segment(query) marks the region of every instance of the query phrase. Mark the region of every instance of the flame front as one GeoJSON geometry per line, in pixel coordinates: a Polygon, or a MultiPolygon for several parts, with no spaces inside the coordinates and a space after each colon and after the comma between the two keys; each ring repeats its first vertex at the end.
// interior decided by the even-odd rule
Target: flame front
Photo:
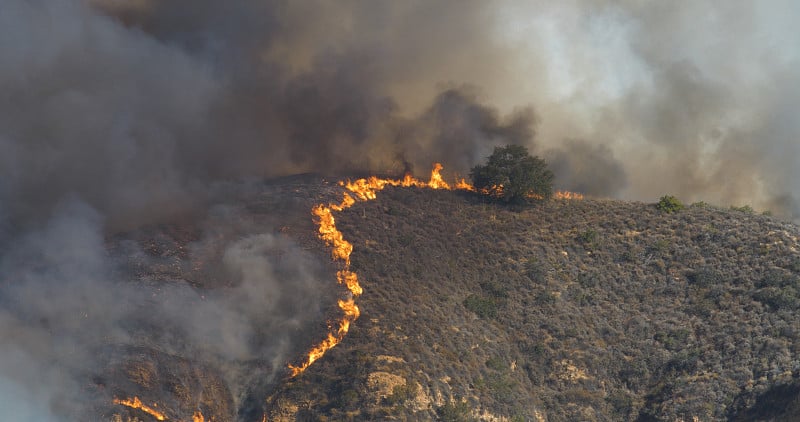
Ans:
{"type": "Polygon", "coordinates": [[[557,199],[580,200],[584,199],[584,195],[580,193],[573,192],[567,191],[558,191],[554,193],[554,198],[557,199]]]}
{"type": "MultiPolygon", "coordinates": [[[[336,226],[333,211],[339,212],[349,208],[359,200],[364,201],[376,199],[378,192],[389,186],[431,188],[429,189],[462,190],[476,192],[476,188],[463,179],[459,181],[452,187],[443,179],[440,172],[444,167],[439,163],[434,163],[429,182],[424,182],[406,173],[403,179],[386,179],[373,176],[352,181],[342,181],[338,183],[352,194],[345,192],[341,203],[319,204],[311,210],[316,219],[319,235],[331,249],[332,259],[343,263],[343,268],[337,272],[337,281],[348,289],[350,296],[347,300],[339,300],[338,304],[343,313],[342,317],[336,324],[332,324],[326,338],[309,351],[304,362],[298,366],[288,365],[292,377],[297,376],[342,340],[349,330],[350,324],[358,318],[360,313],[354,299],[362,294],[363,290],[359,283],[357,274],[350,270],[350,255],[353,250],[353,245],[345,239],[336,226]]],[[[583,195],[570,192],[558,192],[553,196],[558,199],[582,199],[583,195]]]]}
{"type": "Polygon", "coordinates": [[[201,412],[198,410],[199,411],[195,411],[192,417],[192,422],[205,422],[205,419],[201,412]]]}
{"type": "MultiPolygon", "coordinates": [[[[114,404],[117,404],[140,410],[152,416],[160,421],[164,421],[167,419],[165,414],[154,408],[158,405],[154,404],[153,407],[145,405],[136,395],[132,400],[130,399],[118,399],[116,398],[113,400],[114,404]]],[[[202,422],[202,419],[199,421],[202,422]]]]}

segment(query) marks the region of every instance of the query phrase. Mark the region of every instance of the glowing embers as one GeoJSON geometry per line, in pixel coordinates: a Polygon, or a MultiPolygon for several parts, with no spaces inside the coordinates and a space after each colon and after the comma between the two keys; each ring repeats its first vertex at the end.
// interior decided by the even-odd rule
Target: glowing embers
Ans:
{"type": "MultiPolygon", "coordinates": [[[[152,416],[159,421],[163,421],[167,420],[166,415],[156,409],[157,403],[152,406],[145,405],[136,395],[133,399],[113,399],[114,404],[117,404],[140,410],[152,416]]],[[[202,419],[199,421],[202,422],[202,419]]]]}

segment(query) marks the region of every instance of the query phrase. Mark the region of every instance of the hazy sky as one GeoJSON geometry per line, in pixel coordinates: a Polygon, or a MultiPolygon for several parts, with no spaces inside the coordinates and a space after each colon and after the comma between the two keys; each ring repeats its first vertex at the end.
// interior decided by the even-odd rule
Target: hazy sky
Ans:
{"type": "Polygon", "coordinates": [[[446,170],[463,175],[499,145],[519,142],[552,162],[559,187],[601,196],[652,201],[665,194],[674,194],[688,202],[703,200],[724,206],[746,204],[797,218],[800,193],[796,110],[800,104],[797,23],[800,5],[790,1],[479,1],[273,2],[250,0],[233,3],[180,0],[57,0],[50,2],[12,0],[0,17],[0,85],[7,95],[0,102],[0,214],[29,218],[47,211],[68,192],[75,193],[108,216],[111,223],[132,225],[194,206],[210,182],[247,177],[265,177],[307,171],[343,174],[366,171],[426,173],[434,160],[443,162],[446,170]]]}
{"type": "MultiPolygon", "coordinates": [[[[758,210],[770,209],[783,218],[800,218],[800,53],[800,1],[476,0],[295,1],[236,0],[3,0],[0,10],[0,337],[0,405],[23,420],[64,420],[54,404],[74,402],[85,374],[97,370],[96,350],[109,341],[137,345],[130,332],[131,318],[174,322],[185,353],[200,350],[220,361],[268,355],[279,369],[298,342],[297,327],[313,323],[313,317],[296,309],[325,309],[320,286],[327,284],[312,256],[263,227],[225,246],[225,267],[239,287],[205,301],[191,286],[176,279],[154,305],[149,290],[133,286],[106,251],[108,234],[204,211],[222,186],[305,171],[342,177],[367,172],[427,174],[433,161],[443,162],[448,176],[465,174],[501,144],[521,144],[550,161],[558,187],[598,196],[652,201],[671,193],[688,203],[701,200],[724,206],[749,204],[758,210]],[[293,258],[272,262],[265,252],[277,247],[293,258]],[[279,339],[253,347],[253,337],[279,339]],[[277,299],[301,289],[290,301],[277,299]]],[[[238,217],[204,222],[210,235],[238,217]]]]}
{"type": "MultiPolygon", "coordinates": [[[[796,215],[800,187],[798,123],[790,111],[800,105],[798,67],[800,40],[795,27],[800,14],[800,3],[789,1],[666,2],[608,1],[516,2],[494,2],[486,21],[493,29],[487,33],[499,58],[475,53],[473,61],[487,61],[493,69],[481,69],[482,64],[449,67],[437,70],[437,79],[466,81],[479,87],[486,102],[507,111],[530,103],[538,115],[538,144],[557,148],[567,138],[607,147],[621,163],[627,176],[624,188],[613,193],[618,197],[651,201],[666,193],[676,193],[686,201],[703,200],[725,206],[745,203],[796,215]]],[[[396,97],[404,101],[402,92],[415,91],[402,87],[396,97]]],[[[407,103],[425,96],[415,94],[407,103]]]]}

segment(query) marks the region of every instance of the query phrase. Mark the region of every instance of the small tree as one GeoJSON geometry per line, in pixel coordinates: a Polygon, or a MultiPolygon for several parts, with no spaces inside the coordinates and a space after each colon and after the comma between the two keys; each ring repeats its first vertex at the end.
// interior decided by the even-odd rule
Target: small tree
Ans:
{"type": "Polygon", "coordinates": [[[521,203],[531,198],[546,199],[552,196],[554,175],[547,167],[546,162],[538,157],[530,155],[524,146],[516,145],[509,145],[504,147],[496,147],[493,153],[488,157],[486,164],[473,167],[470,173],[473,184],[478,190],[485,191],[496,199],[509,203],[521,203]]]}
{"type": "Polygon", "coordinates": [[[679,199],[674,196],[666,195],[662,196],[656,206],[660,211],[667,213],[672,213],[680,211],[685,208],[683,204],[679,199]]]}

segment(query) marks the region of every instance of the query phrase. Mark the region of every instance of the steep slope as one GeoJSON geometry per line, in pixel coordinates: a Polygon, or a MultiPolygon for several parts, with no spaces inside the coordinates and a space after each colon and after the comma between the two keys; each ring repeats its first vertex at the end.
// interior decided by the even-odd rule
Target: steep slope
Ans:
{"type": "Polygon", "coordinates": [[[310,210],[313,205],[340,195],[339,191],[316,176],[304,175],[245,185],[224,185],[214,204],[178,221],[140,228],[108,237],[107,252],[116,263],[116,277],[132,288],[112,296],[118,307],[130,306],[144,295],[144,307],[138,307],[119,329],[126,334],[121,342],[106,341],[96,353],[97,374],[87,374],[81,388],[93,405],[65,420],[154,421],[158,414],[170,421],[218,422],[262,420],[264,397],[287,376],[286,363],[300,356],[324,331],[326,317],[337,314],[336,298],[342,293],[336,289],[334,267],[328,264],[329,251],[317,237],[310,210]],[[136,398],[151,411],[130,405],[136,398]]]}
{"type": "Polygon", "coordinates": [[[518,420],[718,420],[782,416],[764,402],[780,393],[788,410],[797,396],[800,287],[799,228],[761,216],[709,208],[692,208],[676,214],[663,214],[652,205],[602,200],[556,200],[517,210],[486,203],[471,194],[410,188],[387,188],[376,201],[362,202],[336,215],[338,227],[353,244],[352,269],[358,272],[365,293],[358,300],[362,313],[343,342],[301,375],[277,386],[267,403],[269,420],[465,419],[469,417],[518,420]]]}
{"type": "MultiPolygon", "coordinates": [[[[349,295],[335,280],[339,262],[331,261],[329,248],[318,238],[310,210],[313,205],[341,200],[341,187],[310,175],[231,189],[208,213],[170,224],[142,228],[108,238],[108,253],[118,261],[119,277],[153,298],[152,316],[135,317],[122,327],[129,335],[127,342],[108,344],[97,351],[98,374],[87,374],[81,388],[97,400],[77,420],[152,421],[158,412],[168,420],[241,421],[344,420],[641,420],[791,420],[800,407],[800,320],[800,231],[796,225],[736,211],[694,207],[672,215],[659,212],[654,205],[606,200],[554,200],[518,208],[495,205],[470,192],[388,187],[373,201],[361,201],[335,214],[336,225],[353,245],[351,269],[358,273],[364,295],[355,298],[361,314],[341,343],[295,378],[287,366],[299,364],[308,348],[322,340],[342,315],[336,301],[349,295]],[[172,308],[221,328],[232,315],[253,328],[246,355],[226,356],[228,349],[199,341],[186,329],[195,327],[172,308]],[[228,265],[231,252],[241,251],[242,243],[258,265],[267,265],[273,289],[263,298],[249,301],[240,288],[248,279],[228,265]],[[155,413],[111,401],[138,398],[155,413]],[[315,282],[304,286],[294,272],[305,271],[315,282]],[[256,248],[253,239],[269,241],[256,248]]],[[[213,330],[199,339],[216,342],[213,330]]]]}

